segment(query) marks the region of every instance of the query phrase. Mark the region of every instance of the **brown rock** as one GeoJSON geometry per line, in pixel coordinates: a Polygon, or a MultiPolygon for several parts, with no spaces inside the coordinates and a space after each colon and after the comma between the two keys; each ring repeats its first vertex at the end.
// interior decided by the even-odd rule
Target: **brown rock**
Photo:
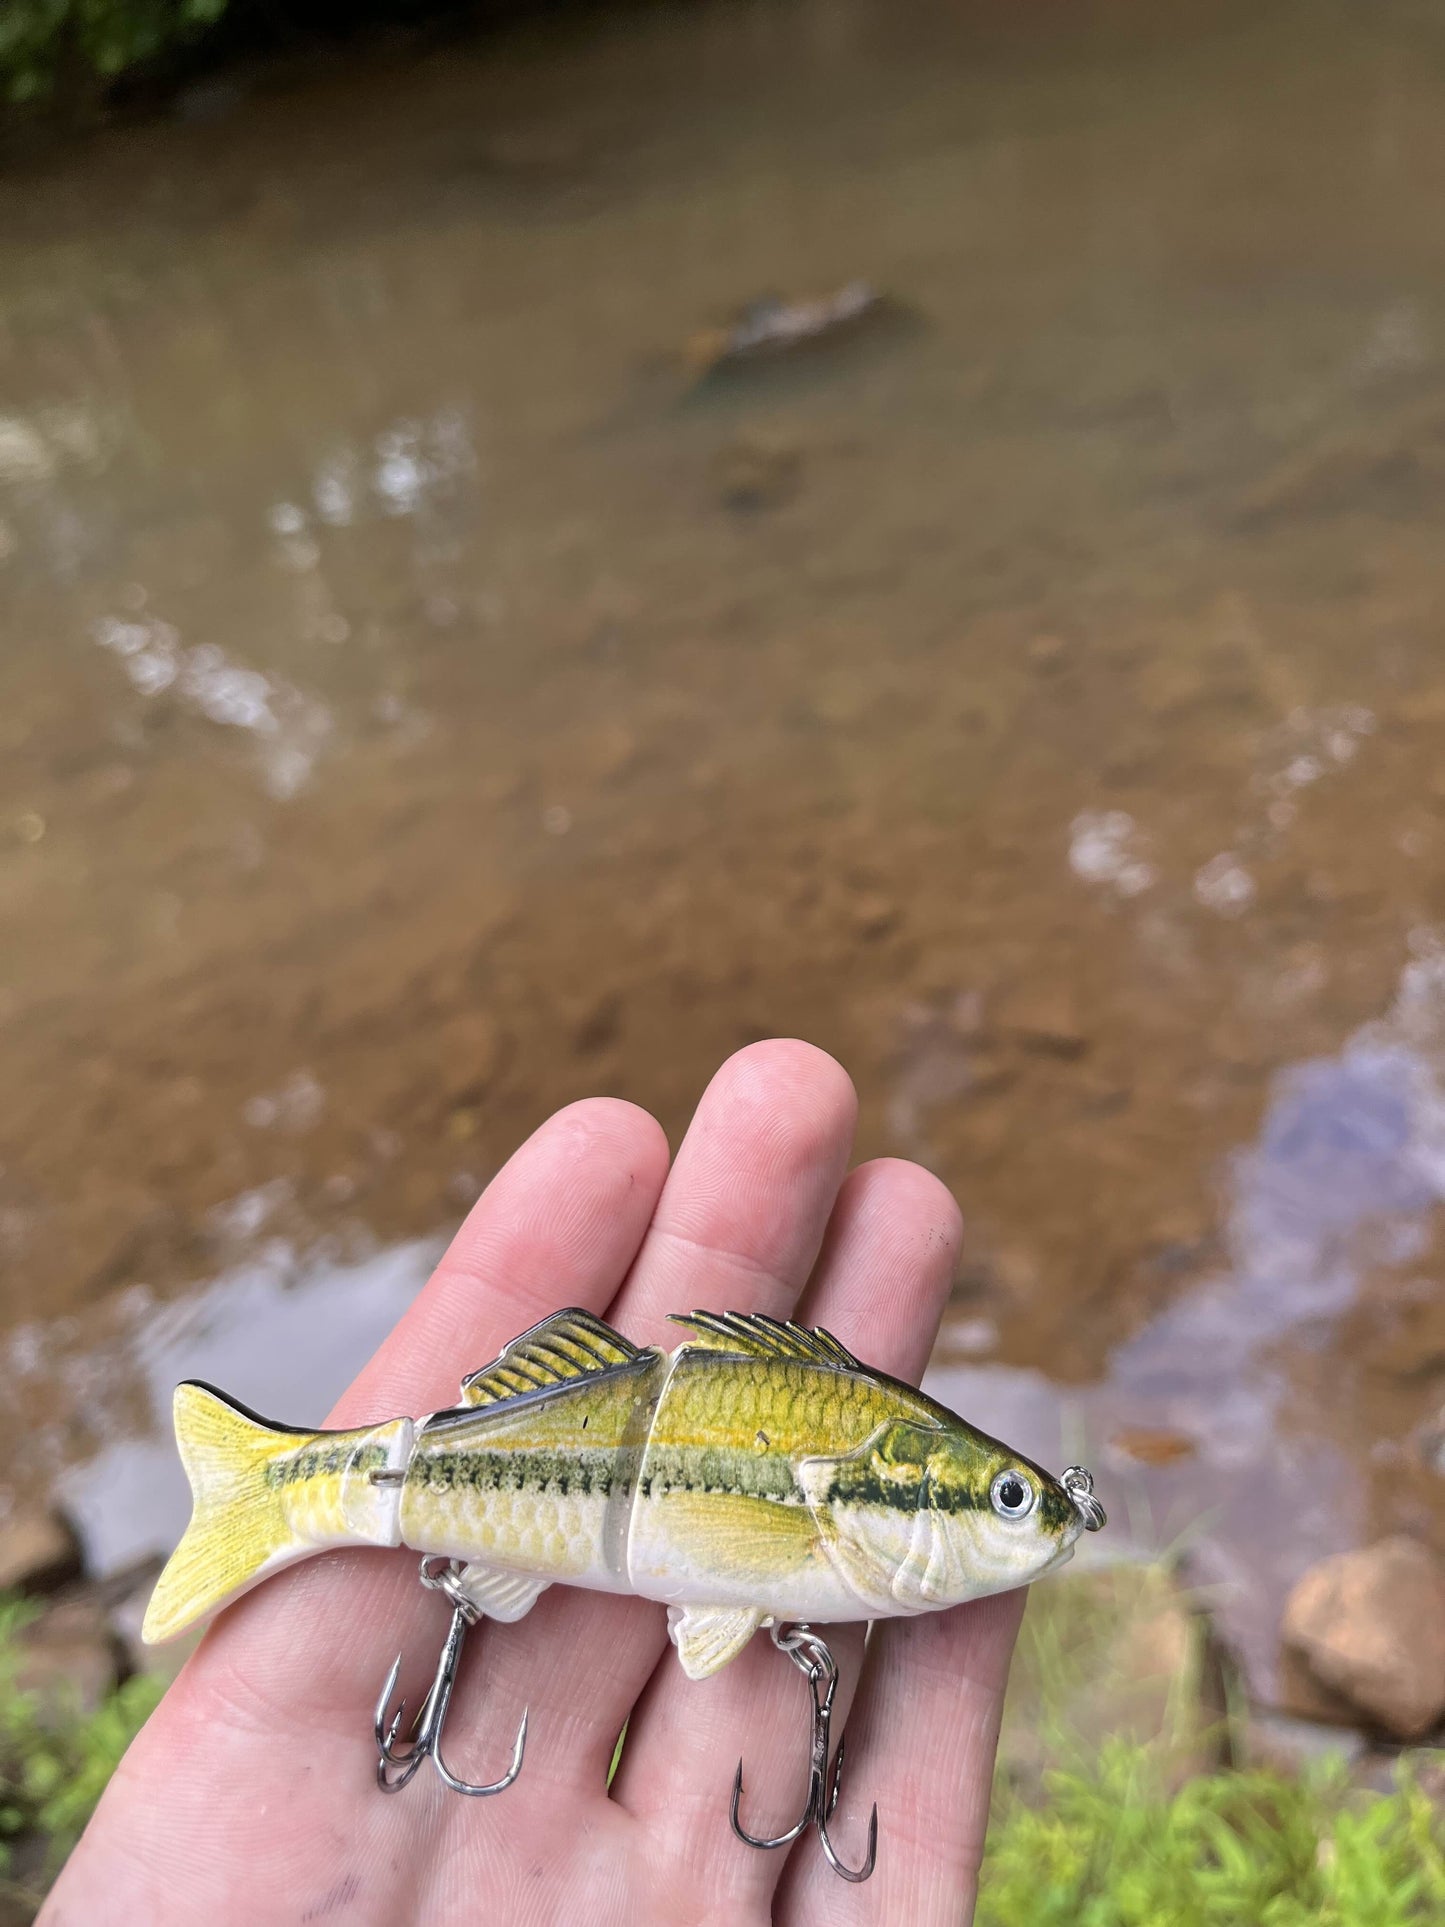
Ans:
{"type": "Polygon", "coordinates": [[[1125,1426],[1111,1436],[1108,1442],[1110,1451],[1134,1463],[1154,1467],[1165,1466],[1193,1456],[1196,1450],[1195,1442],[1183,1433],[1164,1427],[1125,1426]]]}
{"type": "Polygon", "coordinates": [[[1356,1708],[1339,1694],[1330,1691],[1318,1681],[1301,1655],[1286,1645],[1281,1645],[1272,1705],[1274,1710],[1300,1720],[1332,1727],[1346,1726],[1359,1718],[1356,1708]]]}
{"type": "Polygon", "coordinates": [[[18,1590],[36,1593],[46,1592],[78,1574],[81,1554],[73,1534],[65,1522],[52,1513],[37,1511],[13,1513],[0,1526],[0,1592],[18,1590]]]}
{"type": "Polygon", "coordinates": [[[1081,1021],[1077,1000],[1072,985],[1065,981],[1049,983],[1023,983],[1005,992],[999,1001],[997,1016],[999,1029],[1030,1048],[1065,1057],[1079,1056],[1086,1049],[1088,1040],[1081,1021]]]}
{"type": "Polygon", "coordinates": [[[1445,1565],[1416,1540],[1399,1536],[1319,1562],[1302,1577],[1286,1601],[1281,1633],[1283,1644],[1301,1658],[1315,1680],[1391,1735],[1407,1741],[1427,1733],[1445,1713],[1445,1565]]]}
{"type": "Polygon", "coordinates": [[[118,1680],[118,1651],[102,1609],[92,1601],[78,1598],[55,1606],[19,1634],[20,1657],[15,1679],[18,1690],[38,1696],[41,1719],[58,1721],[95,1710],[118,1680]]]}

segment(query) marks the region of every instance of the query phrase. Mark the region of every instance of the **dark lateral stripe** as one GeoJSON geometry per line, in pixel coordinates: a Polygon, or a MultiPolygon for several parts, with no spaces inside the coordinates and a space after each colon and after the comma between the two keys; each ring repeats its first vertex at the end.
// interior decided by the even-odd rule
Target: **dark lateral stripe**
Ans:
{"type": "Polygon", "coordinates": [[[307,1482],[317,1478],[340,1475],[350,1469],[363,1476],[387,1464],[388,1450],[383,1444],[358,1448],[352,1439],[338,1444],[318,1443],[269,1461],[264,1468],[264,1479],[269,1486],[280,1487],[307,1482]]]}
{"type": "Polygon", "coordinates": [[[875,1506],[913,1514],[923,1502],[939,1512],[958,1513],[987,1509],[989,1502],[988,1486],[979,1490],[969,1486],[946,1483],[930,1478],[888,1479],[880,1477],[874,1469],[871,1460],[840,1464],[836,1469],[829,1496],[833,1502],[846,1505],[875,1506]]]}
{"type": "MultiPolygon", "coordinates": [[[[934,1479],[891,1480],[880,1478],[869,1460],[839,1465],[829,1496],[833,1502],[846,1505],[877,1506],[911,1514],[921,1503],[940,1513],[957,1514],[991,1509],[991,1481],[978,1485],[934,1479]]],[[[1046,1530],[1062,1533],[1073,1518],[1072,1502],[1054,1485],[1040,1481],[1035,1473],[1025,1474],[1039,1491],[1038,1516],[1046,1530]]]]}
{"type": "Polygon", "coordinates": [[[407,1486],[422,1487],[435,1494],[454,1492],[498,1493],[527,1491],[552,1493],[558,1496],[610,1496],[615,1480],[628,1477],[629,1469],[622,1454],[611,1452],[586,1455],[527,1451],[470,1451],[417,1452],[408,1470],[407,1486]]]}
{"type": "Polygon", "coordinates": [[[640,1490],[644,1497],[659,1496],[668,1492],[727,1493],[789,1503],[804,1503],[804,1496],[789,1461],[777,1454],[730,1447],[662,1447],[651,1445],[644,1461],[640,1490]]]}

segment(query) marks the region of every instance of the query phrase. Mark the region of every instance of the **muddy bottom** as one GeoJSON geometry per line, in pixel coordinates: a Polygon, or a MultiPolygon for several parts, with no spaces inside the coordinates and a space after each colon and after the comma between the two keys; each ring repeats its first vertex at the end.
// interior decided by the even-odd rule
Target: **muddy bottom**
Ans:
{"type": "Polygon", "coordinates": [[[1400,1526],[1445,1545],[1445,1313],[1436,1236],[1445,1189],[1445,278],[1435,189],[1445,167],[1445,12],[1432,5],[1044,9],[782,4],[603,19],[304,76],[274,69],[0,177],[0,1442],[12,1490],[59,1489],[112,1569],[167,1541],[185,1512],[161,1416],[174,1377],[197,1370],[286,1419],[313,1419],[423,1276],[429,1253],[515,1143],[558,1103],[600,1089],[647,1104],[676,1136],[718,1058],[754,1036],[800,1031],[844,1059],[864,1102],[860,1151],[922,1158],[957,1190],[971,1227],[957,1304],[935,1370],[971,1415],[1026,1447],[1093,1451],[1107,1503],[1142,1538],[1191,1546],[1267,1693],[1279,1592],[1314,1555],[1400,1526]]]}

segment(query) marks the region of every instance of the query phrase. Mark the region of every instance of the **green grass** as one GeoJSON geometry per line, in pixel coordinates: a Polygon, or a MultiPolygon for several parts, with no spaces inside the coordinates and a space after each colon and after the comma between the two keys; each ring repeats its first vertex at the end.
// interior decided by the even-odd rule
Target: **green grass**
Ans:
{"type": "Polygon", "coordinates": [[[978,1927],[1415,1927],[1445,1921],[1445,1816],[1406,1764],[1388,1795],[1358,1792],[1339,1756],[1299,1776],[1223,1765],[1248,1745],[1247,1708],[1209,1651],[1206,1598],[1181,1585],[1165,1564],[1085,1569],[1033,1589],[1013,1670],[978,1912],[978,1927]]]}
{"type": "MultiPolygon", "coordinates": [[[[1067,1724],[1067,1686],[1086,1657],[1102,1670],[1111,1641],[1094,1595],[1061,1596],[1036,1617],[1021,1649],[1018,1687],[1032,1725],[1047,1704],[1051,1765],[1000,1774],[984,1869],[977,1927],[1418,1927],[1445,1920],[1445,1818],[1406,1765],[1393,1792],[1374,1796],[1353,1790],[1342,1762],[1321,1767],[1296,1780],[1273,1772],[1213,1770],[1179,1781],[1179,1749],[1155,1711],[1152,1738],[1116,1733],[1097,1741],[1067,1724]]],[[[0,1885],[12,1900],[37,1904],[44,1886],[80,1833],[117,1762],[160,1696],[161,1683],[145,1676],[128,1680],[94,1712],[50,1707],[18,1689],[19,1632],[35,1608],[0,1599],[0,1885]]]]}
{"type": "Polygon", "coordinates": [[[132,1677],[110,1693],[98,1708],[87,1713],[75,1701],[44,1704],[36,1694],[20,1690],[21,1647],[17,1636],[37,1610],[29,1603],[0,1597],[0,1881],[11,1900],[38,1902],[41,1888],[55,1872],[78,1837],[127,1746],[159,1700],[163,1683],[147,1676],[132,1677]]]}
{"type": "Polygon", "coordinates": [[[1048,1771],[1033,1799],[1006,1789],[997,1800],[983,1871],[977,1927],[1416,1927],[1445,1920],[1445,1826],[1439,1811],[1405,1767],[1392,1794],[1370,1796],[1352,1792],[1343,1765],[1321,1768],[1295,1781],[1272,1772],[1219,1771],[1195,1778],[1170,1793],[1157,1752],[1130,1740],[1109,1740],[1091,1770],[1048,1771]]]}

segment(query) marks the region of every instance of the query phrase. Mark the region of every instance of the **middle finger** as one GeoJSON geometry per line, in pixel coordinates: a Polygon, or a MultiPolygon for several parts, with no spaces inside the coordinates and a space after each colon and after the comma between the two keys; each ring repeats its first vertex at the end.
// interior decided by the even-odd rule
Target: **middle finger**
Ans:
{"type": "MultiPolygon", "coordinates": [[[[694,1684],[669,1662],[660,1666],[632,1725],[617,1792],[628,1809],[647,1821],[671,1857],[685,1862],[726,1917],[737,1918],[764,1902],[783,1869],[784,1855],[753,1851],[733,1838],[727,1823],[730,1782],[740,1753],[748,1763],[741,1823],[761,1835],[791,1824],[802,1801],[801,1771],[807,1760],[808,1694],[769,1642],[757,1639],[717,1677],[694,1684]]],[[[912,1379],[925,1364],[955,1268],[959,1237],[958,1208],[942,1183],[915,1165],[885,1159],[853,1172],[839,1196],[823,1253],[800,1316],[829,1330],[872,1365],[912,1379]]],[[[841,1733],[861,1641],[856,1628],[824,1627],[823,1631],[844,1670],[834,1717],[834,1741],[841,1733]]],[[[866,1832],[866,1785],[856,1800],[844,1799],[838,1831],[844,1857],[855,1857],[866,1832]]],[[[796,1850],[806,1855],[819,1851],[810,1831],[796,1850]]]]}
{"type": "MultiPolygon", "coordinates": [[[[749,1046],[722,1065],[705,1092],[666,1182],[637,1259],[606,1316],[634,1342],[674,1347],[684,1336],[666,1315],[703,1306],[788,1315],[813,1265],[850,1152],[857,1105],[850,1080],[832,1058],[805,1043],[780,1040],[749,1046]]],[[[566,1705],[567,1718],[544,1735],[540,1722],[528,1754],[533,1777],[523,1776],[513,1800],[530,1784],[531,1797],[552,1802],[559,1784],[600,1787],[615,1740],[667,1643],[662,1609],[643,1601],[606,1598],[559,1588],[518,1626],[490,1628],[484,1704],[465,1716],[485,1725],[527,1694],[528,1683],[545,1678],[549,1706],[566,1705]]]]}

